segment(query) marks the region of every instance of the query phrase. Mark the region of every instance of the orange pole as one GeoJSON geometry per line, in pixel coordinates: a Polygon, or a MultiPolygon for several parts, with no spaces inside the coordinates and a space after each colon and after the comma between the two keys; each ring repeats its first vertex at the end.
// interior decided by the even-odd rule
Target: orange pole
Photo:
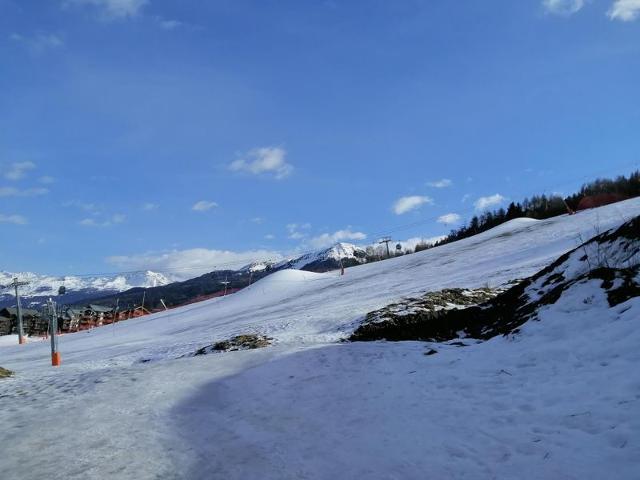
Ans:
{"type": "Polygon", "coordinates": [[[60,366],[61,364],[61,357],[60,352],[53,352],[52,355],[52,366],[60,366]]]}

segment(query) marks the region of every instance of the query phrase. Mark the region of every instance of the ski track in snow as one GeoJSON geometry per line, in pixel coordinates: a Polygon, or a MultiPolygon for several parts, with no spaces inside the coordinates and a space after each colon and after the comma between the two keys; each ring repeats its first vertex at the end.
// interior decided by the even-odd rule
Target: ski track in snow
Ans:
{"type": "Polygon", "coordinates": [[[469,239],[408,256],[347,269],[346,275],[280,271],[233,295],[134,320],[60,337],[63,367],[49,367],[49,342],[33,342],[21,347],[0,339],[0,366],[16,371],[16,377],[0,381],[0,479],[73,478],[164,478],[485,478],[632,479],[640,477],[640,388],[637,316],[640,302],[637,297],[611,310],[594,281],[571,289],[558,303],[542,310],[541,321],[525,324],[520,335],[462,348],[417,342],[340,344],[367,312],[405,297],[449,287],[493,286],[531,275],[585,239],[640,213],[639,198],[582,213],[540,221],[519,219],[469,239]],[[182,358],[204,345],[242,333],[260,333],[275,338],[275,346],[266,349],[182,358]],[[439,351],[435,356],[422,355],[431,347],[439,351]]]}

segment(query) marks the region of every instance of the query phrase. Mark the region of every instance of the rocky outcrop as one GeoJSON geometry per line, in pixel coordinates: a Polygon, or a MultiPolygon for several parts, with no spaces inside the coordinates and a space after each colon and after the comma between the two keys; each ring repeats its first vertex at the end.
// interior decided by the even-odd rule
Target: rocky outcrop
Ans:
{"type": "Polygon", "coordinates": [[[610,308],[640,294],[640,216],[614,230],[600,234],[559,258],[545,269],[505,291],[495,294],[484,290],[466,291],[471,306],[456,306],[455,302],[462,302],[465,291],[449,290],[428,293],[420,300],[411,299],[368,314],[363,322],[349,338],[354,341],[379,340],[416,340],[443,341],[468,337],[485,340],[495,336],[513,333],[524,323],[536,318],[540,308],[554,303],[571,287],[577,284],[595,280],[606,293],[610,308]],[[492,297],[484,300],[481,295],[492,297]],[[454,305],[448,308],[442,303],[454,305]]]}

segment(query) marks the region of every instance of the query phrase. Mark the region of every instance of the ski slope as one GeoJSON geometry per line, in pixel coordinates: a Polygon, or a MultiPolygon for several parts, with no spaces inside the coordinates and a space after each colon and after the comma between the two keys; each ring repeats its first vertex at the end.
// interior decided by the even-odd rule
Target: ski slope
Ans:
{"type": "Polygon", "coordinates": [[[51,369],[47,341],[20,346],[0,342],[0,366],[16,371],[16,377],[0,381],[0,478],[421,478],[638,478],[640,474],[640,388],[637,317],[639,299],[632,299],[613,312],[595,285],[586,285],[544,312],[544,321],[525,325],[522,334],[514,339],[499,338],[465,348],[433,344],[438,355],[423,356],[427,345],[419,342],[350,344],[340,343],[368,312],[405,297],[449,287],[494,286],[531,275],[587,239],[640,213],[639,198],[573,215],[544,220],[518,219],[471,238],[404,257],[347,269],[345,276],[288,270],[275,273],[236,294],[113,325],[60,337],[63,368],[51,369]],[[184,358],[204,345],[242,333],[263,333],[275,339],[273,348],[184,358]]]}

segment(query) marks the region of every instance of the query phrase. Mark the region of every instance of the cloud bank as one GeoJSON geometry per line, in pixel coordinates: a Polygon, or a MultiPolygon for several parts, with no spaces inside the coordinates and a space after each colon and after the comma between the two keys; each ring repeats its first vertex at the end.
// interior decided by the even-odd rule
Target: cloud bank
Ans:
{"type": "Polygon", "coordinates": [[[613,20],[617,20],[625,22],[635,21],[640,15],[640,0],[616,0],[607,13],[608,17],[613,20]]]}
{"type": "Polygon", "coordinates": [[[192,248],[194,249],[175,250],[164,252],[152,252],[134,255],[120,255],[108,257],[106,261],[119,269],[128,271],[151,270],[166,272],[172,278],[176,280],[183,280],[195,277],[215,270],[228,269],[238,269],[256,260],[270,260],[277,261],[283,258],[279,252],[268,250],[251,250],[240,252],[201,248],[192,248]]]}

